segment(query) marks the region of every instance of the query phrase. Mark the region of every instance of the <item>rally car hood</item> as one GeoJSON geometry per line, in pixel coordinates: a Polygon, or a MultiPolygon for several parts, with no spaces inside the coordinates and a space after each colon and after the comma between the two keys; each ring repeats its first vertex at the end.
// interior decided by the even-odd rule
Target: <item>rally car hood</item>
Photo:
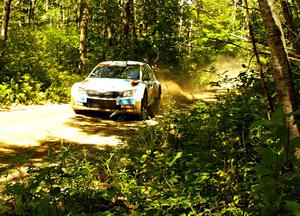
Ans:
{"type": "Polygon", "coordinates": [[[114,91],[122,91],[129,90],[137,88],[137,86],[133,86],[132,84],[132,80],[130,79],[122,79],[102,78],[88,78],[83,82],[79,85],[83,88],[87,90],[93,90],[101,92],[114,91]]]}

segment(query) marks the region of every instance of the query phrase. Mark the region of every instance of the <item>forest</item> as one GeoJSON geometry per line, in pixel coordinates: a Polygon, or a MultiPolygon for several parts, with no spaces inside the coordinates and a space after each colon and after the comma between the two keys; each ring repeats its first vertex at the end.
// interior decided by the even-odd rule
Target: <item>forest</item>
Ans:
{"type": "MultiPolygon", "coordinates": [[[[300,215],[300,140],[299,135],[300,95],[300,0],[83,0],[2,0],[0,4],[0,67],[0,109],[22,104],[69,103],[70,89],[75,82],[83,79],[97,63],[107,60],[132,60],[145,61],[155,68],[155,73],[160,80],[172,80],[183,88],[204,89],[214,89],[230,83],[232,87],[226,94],[218,95],[216,101],[210,102],[199,100],[184,102],[165,98],[168,102],[157,125],[140,128],[132,133],[129,144],[121,149],[80,148],[62,141],[60,147],[49,153],[48,162],[41,165],[28,167],[27,175],[15,181],[9,181],[0,186],[0,215],[187,215],[300,215]],[[232,72],[212,66],[216,60],[223,57],[241,63],[241,71],[234,77],[228,75],[232,72]]],[[[10,162],[0,166],[0,175],[5,176],[8,171],[26,161],[29,156],[24,154],[15,158],[9,158],[10,162]]]]}

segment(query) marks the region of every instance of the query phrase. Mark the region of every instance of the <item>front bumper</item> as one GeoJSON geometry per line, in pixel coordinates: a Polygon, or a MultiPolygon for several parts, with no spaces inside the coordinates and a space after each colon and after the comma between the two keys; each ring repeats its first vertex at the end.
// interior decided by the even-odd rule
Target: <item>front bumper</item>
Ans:
{"type": "Polygon", "coordinates": [[[95,111],[112,113],[115,112],[121,113],[136,114],[140,114],[141,112],[141,101],[137,100],[134,98],[119,98],[115,99],[105,98],[86,98],[85,100],[77,99],[73,97],[71,97],[71,105],[73,110],[78,110],[95,111]]]}

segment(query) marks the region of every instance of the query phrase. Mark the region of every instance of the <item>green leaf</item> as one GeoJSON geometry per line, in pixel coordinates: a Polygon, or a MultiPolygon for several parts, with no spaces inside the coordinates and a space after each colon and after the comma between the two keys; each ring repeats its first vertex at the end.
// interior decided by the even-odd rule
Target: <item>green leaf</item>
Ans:
{"type": "Polygon", "coordinates": [[[270,120],[261,120],[259,121],[255,121],[253,124],[252,123],[250,128],[254,128],[260,126],[271,126],[269,127],[275,126],[274,122],[270,120]]]}
{"type": "Polygon", "coordinates": [[[285,180],[290,181],[296,178],[297,177],[297,173],[293,172],[288,172],[284,174],[280,177],[285,180]]]}
{"type": "Polygon", "coordinates": [[[285,208],[291,213],[296,216],[299,216],[300,214],[300,207],[299,203],[298,203],[294,201],[286,201],[285,208]]]}
{"type": "Polygon", "coordinates": [[[12,163],[24,163],[31,157],[35,155],[35,152],[33,152],[29,154],[23,154],[15,156],[11,158],[9,158],[6,160],[12,163]]]}
{"type": "Polygon", "coordinates": [[[112,118],[118,114],[120,112],[117,110],[112,113],[111,114],[109,117],[110,118],[112,118]]]}
{"type": "Polygon", "coordinates": [[[262,161],[265,166],[270,166],[272,165],[277,161],[277,157],[270,149],[266,148],[261,148],[260,153],[262,157],[262,161]]]}
{"type": "Polygon", "coordinates": [[[51,189],[50,190],[50,194],[55,197],[56,196],[59,194],[60,194],[61,190],[61,188],[59,187],[55,187],[51,189]]]}
{"type": "Polygon", "coordinates": [[[288,129],[284,126],[278,126],[276,129],[276,135],[280,140],[280,144],[283,146],[287,145],[288,142],[289,144],[289,133],[288,129]]]}
{"type": "Polygon", "coordinates": [[[171,167],[172,165],[173,167],[173,165],[176,161],[178,159],[182,156],[182,152],[177,152],[176,156],[174,157],[172,161],[167,163],[169,167],[170,166],[171,167]]]}
{"type": "Polygon", "coordinates": [[[143,163],[147,160],[148,156],[149,155],[145,154],[141,156],[143,157],[140,158],[140,162],[143,163]]]}
{"type": "Polygon", "coordinates": [[[296,115],[300,115],[300,109],[297,110],[292,113],[292,114],[296,115]]]}
{"type": "Polygon", "coordinates": [[[8,165],[10,166],[0,167],[0,174],[8,171],[11,169],[13,169],[17,166],[13,165],[8,165]]]}
{"type": "Polygon", "coordinates": [[[285,115],[283,114],[285,114],[282,108],[283,107],[280,107],[276,108],[276,109],[272,115],[272,119],[271,117],[272,120],[275,124],[283,126],[285,122],[284,119],[285,119],[285,115]]]}
{"type": "Polygon", "coordinates": [[[290,144],[293,148],[300,148],[300,137],[297,137],[291,141],[290,144]]]}

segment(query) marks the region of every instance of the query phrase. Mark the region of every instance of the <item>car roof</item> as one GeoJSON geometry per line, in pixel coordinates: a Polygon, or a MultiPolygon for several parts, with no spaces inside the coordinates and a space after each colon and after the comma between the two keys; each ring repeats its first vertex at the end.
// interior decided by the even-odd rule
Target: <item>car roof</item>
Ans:
{"type": "Polygon", "coordinates": [[[129,65],[134,65],[141,66],[147,64],[143,62],[133,61],[105,61],[100,63],[96,66],[98,67],[105,66],[116,66],[125,67],[129,65]]]}

